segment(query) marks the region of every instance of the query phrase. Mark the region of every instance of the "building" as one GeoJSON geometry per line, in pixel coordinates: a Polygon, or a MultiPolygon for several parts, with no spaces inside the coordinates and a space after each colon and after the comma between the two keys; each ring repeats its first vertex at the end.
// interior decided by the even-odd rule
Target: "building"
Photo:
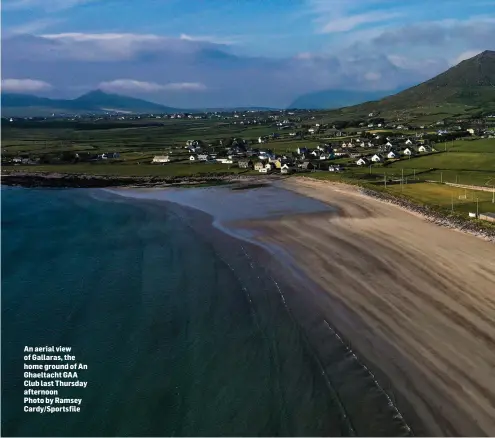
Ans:
{"type": "Polygon", "coordinates": [[[404,148],[403,154],[407,156],[410,156],[414,155],[414,150],[411,148],[406,148],[405,150],[404,148]]]}
{"type": "Polygon", "coordinates": [[[328,167],[328,171],[331,172],[340,172],[342,170],[340,166],[341,165],[331,165],[328,167]]]}
{"type": "Polygon", "coordinates": [[[197,157],[198,161],[207,161],[209,160],[209,156],[206,154],[199,154],[197,157]]]}
{"type": "Polygon", "coordinates": [[[382,156],[378,154],[376,154],[372,156],[371,161],[375,163],[382,162],[383,160],[382,156]]]}
{"type": "Polygon", "coordinates": [[[168,163],[171,161],[169,156],[167,155],[165,156],[155,156],[152,161],[152,163],[168,163]]]}
{"type": "Polygon", "coordinates": [[[267,163],[258,171],[261,173],[269,173],[273,171],[274,167],[272,163],[267,163]]]}
{"type": "Polygon", "coordinates": [[[314,169],[314,165],[311,162],[307,161],[305,162],[303,162],[301,166],[302,170],[312,170],[314,169]]]}
{"type": "Polygon", "coordinates": [[[369,161],[365,158],[359,158],[361,159],[357,160],[356,164],[359,166],[368,165],[369,163],[369,161]]]}
{"type": "Polygon", "coordinates": [[[418,151],[421,152],[429,152],[430,150],[428,146],[422,145],[420,147],[419,145],[418,151]]]}
{"type": "Polygon", "coordinates": [[[254,164],[254,170],[259,171],[264,167],[264,163],[260,161],[254,164]]]}
{"type": "Polygon", "coordinates": [[[239,168],[248,169],[253,169],[253,164],[252,160],[239,160],[238,164],[239,166],[239,168]]]}
{"type": "Polygon", "coordinates": [[[282,174],[289,174],[293,172],[294,170],[294,168],[288,164],[286,163],[281,166],[280,170],[282,174]]]}
{"type": "Polygon", "coordinates": [[[391,151],[387,154],[387,158],[390,159],[394,159],[398,158],[397,154],[393,151],[391,151]]]}

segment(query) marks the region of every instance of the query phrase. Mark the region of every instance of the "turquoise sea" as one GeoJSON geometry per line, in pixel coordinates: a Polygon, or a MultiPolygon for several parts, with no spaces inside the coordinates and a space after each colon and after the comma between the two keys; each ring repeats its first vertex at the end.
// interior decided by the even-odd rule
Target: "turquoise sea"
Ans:
{"type": "Polygon", "coordinates": [[[325,365],[307,331],[290,312],[290,303],[281,298],[281,287],[245,241],[234,239],[211,227],[211,217],[171,202],[129,199],[101,190],[73,189],[27,189],[2,187],[2,435],[7,436],[295,436],[406,435],[410,432],[382,392],[337,340],[328,337],[325,365]],[[79,361],[89,365],[81,380],[88,380],[88,388],[63,389],[62,397],[83,397],[81,413],[37,414],[23,412],[23,346],[64,345],[70,346],[79,361]]]}

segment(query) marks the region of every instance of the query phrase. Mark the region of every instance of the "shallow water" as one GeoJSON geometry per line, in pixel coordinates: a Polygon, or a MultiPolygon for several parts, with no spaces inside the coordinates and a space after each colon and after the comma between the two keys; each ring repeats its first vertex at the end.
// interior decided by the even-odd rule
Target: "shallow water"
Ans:
{"type": "MultiPolygon", "coordinates": [[[[325,357],[321,356],[290,308],[289,291],[274,279],[243,242],[223,235],[209,226],[210,218],[170,203],[144,202],[118,197],[101,190],[57,190],[2,188],[2,434],[16,436],[214,436],[311,436],[367,434],[396,435],[405,432],[375,385],[331,334],[316,343],[327,345],[325,357]],[[23,410],[23,345],[70,345],[79,360],[89,365],[85,377],[89,388],[65,390],[64,397],[83,397],[82,412],[75,414],[26,414],[23,410]],[[332,374],[326,372],[328,363],[332,364],[332,374]]],[[[221,200],[217,190],[178,191],[173,201],[209,210],[215,201],[223,221],[257,216],[264,208],[257,204],[257,190],[238,192],[221,200]]],[[[268,189],[268,214],[276,214],[288,201],[283,192],[268,189]]],[[[311,207],[303,202],[297,208],[307,211],[311,207]]]]}

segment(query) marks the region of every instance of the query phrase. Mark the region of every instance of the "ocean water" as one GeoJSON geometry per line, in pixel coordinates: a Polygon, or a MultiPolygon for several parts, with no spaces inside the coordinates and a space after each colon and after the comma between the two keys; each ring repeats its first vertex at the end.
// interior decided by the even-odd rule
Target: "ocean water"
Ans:
{"type": "Polygon", "coordinates": [[[194,213],[175,203],[129,199],[100,190],[2,188],[2,434],[12,436],[296,436],[403,435],[409,433],[383,393],[333,338],[320,341],[331,344],[330,370],[323,368],[317,349],[289,310],[278,283],[254,256],[249,246],[210,227],[211,218],[204,213],[194,213]],[[23,346],[64,345],[70,346],[79,361],[89,365],[81,380],[88,380],[88,388],[63,389],[62,397],[83,397],[81,413],[39,414],[23,413],[23,346]]]}

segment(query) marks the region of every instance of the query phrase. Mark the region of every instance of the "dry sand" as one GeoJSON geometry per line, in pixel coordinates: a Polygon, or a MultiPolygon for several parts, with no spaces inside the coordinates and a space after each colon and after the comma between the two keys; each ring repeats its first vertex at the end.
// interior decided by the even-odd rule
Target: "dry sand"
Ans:
{"type": "Polygon", "coordinates": [[[284,183],[285,188],[329,203],[341,209],[339,216],[325,213],[288,216],[278,220],[257,221],[251,225],[263,231],[263,240],[287,250],[296,265],[305,271],[325,292],[320,297],[307,293],[326,318],[352,345],[354,349],[387,376],[396,391],[407,400],[432,435],[495,435],[495,245],[472,236],[437,226],[396,206],[378,201],[360,194],[355,188],[302,179],[292,179],[284,183]]]}

